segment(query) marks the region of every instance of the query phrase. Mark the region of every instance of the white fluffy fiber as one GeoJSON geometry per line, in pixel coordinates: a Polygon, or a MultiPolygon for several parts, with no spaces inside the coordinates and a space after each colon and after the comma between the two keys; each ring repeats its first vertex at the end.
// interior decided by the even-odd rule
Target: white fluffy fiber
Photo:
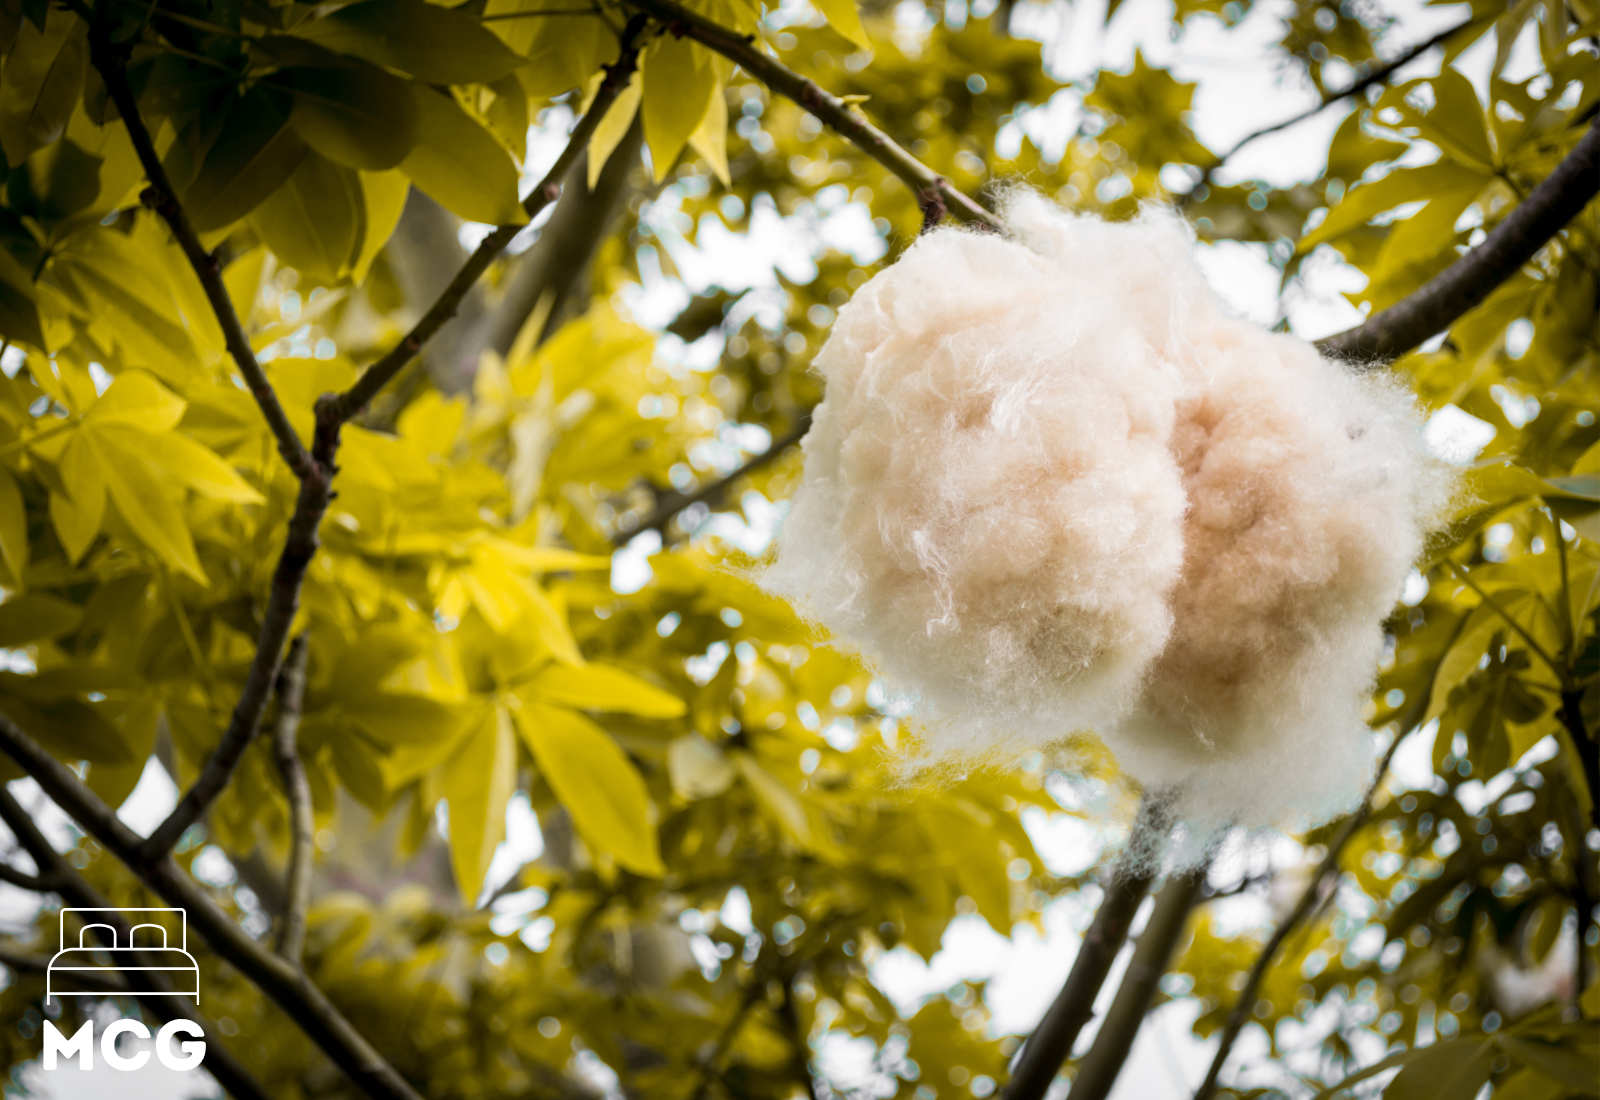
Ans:
{"type": "Polygon", "coordinates": [[[1187,226],[1163,211],[1123,224],[1067,213],[1031,192],[1014,192],[1004,208],[1007,236],[946,228],[926,234],[844,306],[816,363],[827,389],[804,445],[805,471],[765,581],[873,664],[891,690],[917,698],[927,762],[999,760],[1058,743],[1073,731],[1095,731],[1136,781],[1163,794],[1190,826],[1311,824],[1352,803],[1371,771],[1372,737],[1362,717],[1382,646],[1381,628],[1447,492],[1446,480],[1423,449],[1419,413],[1402,389],[1323,359],[1309,344],[1232,317],[1200,275],[1187,226]]]}

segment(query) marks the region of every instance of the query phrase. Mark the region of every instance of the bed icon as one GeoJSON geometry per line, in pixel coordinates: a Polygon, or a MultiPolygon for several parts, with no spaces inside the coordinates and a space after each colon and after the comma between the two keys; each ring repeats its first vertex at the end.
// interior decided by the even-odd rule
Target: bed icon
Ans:
{"type": "Polygon", "coordinates": [[[46,974],[46,1003],[53,997],[105,994],[105,978],[121,976],[126,993],[136,995],[167,995],[192,996],[199,1003],[198,964],[186,949],[186,912],[181,908],[61,908],[59,915],[59,950],[50,960],[46,974]],[[81,927],[69,947],[69,913],[81,927]]]}

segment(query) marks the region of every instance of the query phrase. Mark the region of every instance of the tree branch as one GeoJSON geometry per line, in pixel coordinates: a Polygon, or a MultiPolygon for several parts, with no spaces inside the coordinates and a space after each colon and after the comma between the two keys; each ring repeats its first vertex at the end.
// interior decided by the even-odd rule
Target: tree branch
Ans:
{"type": "Polygon", "coordinates": [[[276,566],[256,648],[241,695],[221,739],[193,785],[141,847],[141,857],[151,864],[173,849],[186,829],[201,817],[227,786],[241,758],[256,734],[279,672],[284,646],[295,618],[305,574],[319,546],[318,529],[333,495],[331,488],[342,420],[335,414],[334,398],[326,396],[317,401],[315,438],[309,467],[302,476],[284,545],[276,566]]]}
{"type": "Polygon", "coordinates": [[[54,891],[55,885],[49,877],[41,873],[29,873],[0,862],[0,881],[18,888],[38,893],[46,893],[54,891]]]}
{"type": "Polygon", "coordinates": [[[1420,289],[1356,327],[1315,342],[1322,354],[1348,361],[1359,369],[1378,368],[1417,346],[1467,313],[1526,263],[1590,202],[1600,188],[1600,122],[1598,118],[1556,168],[1478,244],[1420,289]]]}
{"type": "Polygon", "coordinates": [[[715,22],[671,0],[623,0],[628,5],[647,14],[673,33],[690,38],[736,63],[768,87],[796,103],[911,187],[927,223],[947,211],[963,220],[997,231],[1002,228],[1000,219],[923,163],[845,102],[761,51],[753,38],[715,22]]]}
{"type": "Polygon", "coordinates": [[[791,1050],[791,1071],[797,1082],[803,1086],[808,1100],[820,1100],[815,1080],[810,1069],[810,1048],[808,1035],[800,1020],[793,989],[793,976],[785,976],[780,981],[780,999],[777,1009],[777,1017],[789,1041],[791,1050]]]}
{"type": "Polygon", "coordinates": [[[704,1100],[708,1096],[711,1082],[716,1078],[718,1064],[732,1044],[753,1009],[766,996],[767,982],[765,978],[757,976],[746,987],[734,1012],[718,1034],[708,1053],[701,1062],[701,1069],[694,1089],[688,1100],[704,1100]]]}
{"type": "Polygon", "coordinates": [[[1323,94],[1318,103],[1294,115],[1253,131],[1243,136],[1206,166],[1189,191],[1177,197],[1175,201],[1181,207],[1189,205],[1195,198],[1199,190],[1210,183],[1216,171],[1245,147],[1260,139],[1306,121],[1338,102],[1360,95],[1370,88],[1385,83],[1402,68],[1450,38],[1483,20],[1484,16],[1473,16],[1409,47],[1393,59],[1375,66],[1343,88],[1323,94]]]}
{"type": "Polygon", "coordinates": [[[1141,933],[1121,983],[1091,1047],[1081,1061],[1068,1094],[1068,1100],[1104,1100],[1117,1080],[1161,979],[1169,965],[1187,925],[1188,918],[1202,894],[1209,859],[1200,866],[1170,879],[1156,897],[1148,920],[1141,933]]]}
{"type": "MultiPolygon", "coordinates": [[[[478,246],[428,310],[392,350],[368,367],[349,389],[332,399],[334,412],[341,421],[353,417],[419,353],[425,343],[454,316],[465,296],[523,227],[517,224],[497,227],[478,246]]],[[[561,196],[566,178],[616,97],[627,87],[637,66],[638,40],[644,28],[643,18],[635,17],[622,32],[618,59],[608,67],[593,100],[570,134],[567,145],[537,186],[524,199],[521,206],[530,221],[561,196]]]]}
{"type": "Polygon", "coordinates": [[[1397,734],[1381,758],[1375,776],[1358,808],[1352,812],[1330,843],[1324,856],[1292,909],[1274,931],[1255,959],[1244,985],[1225,1023],[1218,1046],[1203,1082],[1196,1092],[1194,1100],[1210,1100],[1216,1093],[1220,1076],[1235,1042],[1253,1012],[1259,996],[1259,990],[1279,951],[1291,935],[1316,908],[1323,897],[1326,881],[1337,873],[1344,849],[1370,816],[1375,800],[1403,737],[1397,734]]]}
{"type": "Polygon", "coordinates": [[[1113,869],[1103,897],[1062,987],[1039,1024],[1022,1048],[1002,1100],[1042,1100],[1071,1051],[1078,1035],[1094,1014],[1094,1002],[1126,938],[1135,916],[1155,877],[1151,867],[1159,853],[1148,851],[1144,839],[1163,835],[1166,828],[1165,814],[1160,811],[1154,798],[1148,795],[1142,803],[1130,840],[1113,869]]]}
{"type": "Polygon", "coordinates": [[[10,720],[0,714],[0,750],[17,762],[74,821],[169,904],[185,908],[188,920],[218,956],[227,961],[285,1011],[291,1020],[326,1053],[360,1091],[376,1100],[421,1100],[420,1096],[364,1038],[301,969],[256,942],[190,878],[181,871],[168,853],[149,854],[138,836],[70,769],[58,761],[10,720]]]}
{"type": "Polygon", "coordinates": [[[277,682],[278,713],[273,732],[273,751],[290,809],[290,847],[286,880],[286,897],[276,941],[277,950],[284,958],[298,965],[302,955],[310,893],[312,861],[314,850],[314,824],[311,791],[304,765],[297,753],[296,736],[303,705],[308,650],[306,636],[302,634],[291,643],[277,682]]]}
{"type": "Polygon", "coordinates": [[[804,437],[811,425],[812,411],[807,409],[789,431],[774,439],[766,449],[752,456],[729,472],[706,482],[687,493],[675,491],[665,494],[655,507],[636,523],[614,534],[611,539],[614,546],[623,546],[645,531],[656,530],[664,533],[668,524],[683,511],[696,503],[715,503],[734,484],[745,477],[773,463],[804,437]]]}
{"type": "Polygon", "coordinates": [[[1559,715],[1580,761],[1590,807],[1590,821],[1585,821],[1577,800],[1579,779],[1568,772],[1566,777],[1574,795],[1572,813],[1572,842],[1574,846],[1574,880],[1572,894],[1576,920],[1575,936],[1574,987],[1572,994],[1572,1015],[1582,1019],[1582,998],[1589,985],[1590,969],[1585,937],[1588,926],[1594,919],[1597,890],[1594,871],[1595,862],[1586,840],[1590,829],[1600,830],[1600,806],[1595,801],[1600,798],[1600,743],[1588,728],[1582,712],[1583,689],[1562,691],[1559,715]]]}
{"type": "MultiPolygon", "coordinates": [[[[110,904],[52,845],[6,787],[0,783],[0,817],[29,854],[43,875],[48,877],[65,902],[75,907],[106,909],[110,904]]],[[[199,1024],[207,1039],[202,1065],[229,1094],[242,1100],[267,1100],[268,1094],[220,1040],[218,1030],[193,1008],[185,1005],[182,997],[168,993],[137,994],[138,1003],[160,1020],[189,1019],[199,1024]]],[[[170,988],[158,970],[141,971],[141,985],[156,990],[170,988]]],[[[110,914],[100,914],[98,921],[115,925],[118,942],[132,942],[131,934],[121,920],[110,914]]],[[[34,961],[13,951],[0,960],[15,969],[24,969],[34,961]]],[[[125,993],[126,987],[119,981],[111,981],[107,993],[125,993]]],[[[48,958],[38,967],[41,972],[48,969],[48,958]]]]}
{"type": "Polygon", "coordinates": [[[223,280],[217,257],[204,248],[167,176],[126,75],[126,47],[110,43],[98,21],[92,21],[89,36],[92,61],[118,111],[150,185],[140,198],[165,221],[198,279],[223,334],[227,348],[278,443],[279,450],[292,471],[303,479],[311,471],[312,459],[293,428],[245,334],[223,280]]]}

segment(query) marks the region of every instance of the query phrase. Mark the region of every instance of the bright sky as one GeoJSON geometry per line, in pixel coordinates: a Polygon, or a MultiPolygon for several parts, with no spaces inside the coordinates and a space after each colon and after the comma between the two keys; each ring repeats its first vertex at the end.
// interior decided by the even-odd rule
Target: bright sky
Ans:
{"type": "MultiPolygon", "coordinates": [[[[1309,85],[1283,75],[1268,52],[1287,0],[1261,0],[1242,25],[1224,33],[1217,24],[1198,21],[1177,45],[1170,40],[1170,0],[1127,0],[1110,30],[1102,29],[1103,0],[1079,0],[1073,5],[1036,6],[1021,12],[1023,31],[1058,43],[1049,60],[1059,77],[1085,76],[1100,68],[1126,69],[1138,47],[1150,61],[1198,83],[1193,121],[1203,141],[1215,149],[1264,124],[1292,115],[1317,101],[1309,85]]],[[[784,220],[770,209],[756,211],[748,237],[736,237],[708,220],[694,248],[670,228],[682,195],[669,187],[645,213],[688,285],[666,281],[645,262],[646,284],[625,302],[646,323],[667,322],[693,293],[714,284],[777,295],[776,271],[805,279],[818,244],[837,246],[867,264],[883,254],[867,210],[847,201],[820,202],[812,212],[784,220]]],[[[997,1029],[1024,1032],[1037,1020],[1062,980],[1092,911],[1081,899],[1064,899],[1044,913],[1044,936],[1024,927],[1007,940],[974,916],[956,920],[946,935],[944,949],[927,965],[902,948],[876,960],[876,974],[905,1010],[963,979],[987,979],[997,1029]]],[[[1280,304],[1277,275],[1258,249],[1238,244],[1207,247],[1201,261],[1217,288],[1241,313],[1268,323],[1285,311],[1295,331],[1310,339],[1345,327],[1358,318],[1339,293],[1359,285],[1359,277],[1333,264],[1311,264],[1305,287],[1280,304]]],[[[1158,1012],[1143,1030],[1114,1100],[1156,1100],[1193,1091],[1209,1058],[1209,1049],[1187,1035],[1193,1011],[1180,1001],[1158,1012]]],[[[112,1100],[204,1094],[203,1074],[171,1074],[152,1063],[140,1072],[24,1071],[28,1093],[57,1100],[112,1100]]],[[[1339,116],[1335,109],[1246,148],[1225,173],[1287,181],[1316,174],[1339,116]]],[[[1039,816],[1026,822],[1048,863],[1058,871],[1076,871],[1104,845],[1119,840],[1071,818],[1039,816]]],[[[492,884],[543,850],[537,823],[525,799],[517,799],[508,813],[508,837],[488,875],[492,884]]],[[[1385,7],[1400,20],[1387,45],[1391,54],[1460,19],[1462,9],[1405,0],[1385,7]]],[[[152,826],[174,799],[171,782],[154,766],[122,812],[136,829],[152,826]]],[[[767,543],[781,511],[751,494],[744,503],[752,525],[716,519],[716,532],[753,547],[767,543]]],[[[846,1041],[828,1041],[821,1058],[840,1085],[865,1082],[867,1052],[846,1041]]],[[[1225,852],[1214,875],[1224,882],[1271,855],[1292,864],[1296,846],[1284,840],[1269,853],[1262,846],[1225,852]]],[[[649,576],[645,558],[654,545],[647,537],[619,555],[613,578],[620,589],[634,589],[649,576]]],[[[1028,120],[1029,132],[1065,134],[1074,122],[1073,98],[1068,94],[1028,120]]],[[[27,924],[34,911],[31,895],[0,885],[0,923],[7,929],[27,924]]],[[[1262,926],[1271,918],[1267,901],[1247,896],[1222,903],[1226,920],[1262,926]]],[[[726,468],[765,440],[745,436],[706,455],[706,466],[726,468]]],[[[529,175],[553,158],[562,140],[554,126],[532,138],[529,175]]],[[[1472,424],[1446,418],[1440,440],[1471,452],[1472,424]]],[[[1430,762],[1403,752],[1397,768],[1402,782],[1424,782],[1430,762]]],[[[1458,63],[1481,87],[1490,56],[1478,46],[1458,63]]],[[[1239,1045],[1236,1064],[1246,1064],[1263,1049],[1259,1037],[1247,1033],[1239,1045]]],[[[1406,75],[1436,72],[1436,56],[1416,60],[1406,75]]],[[[59,814],[43,816],[64,840],[59,814]]]]}

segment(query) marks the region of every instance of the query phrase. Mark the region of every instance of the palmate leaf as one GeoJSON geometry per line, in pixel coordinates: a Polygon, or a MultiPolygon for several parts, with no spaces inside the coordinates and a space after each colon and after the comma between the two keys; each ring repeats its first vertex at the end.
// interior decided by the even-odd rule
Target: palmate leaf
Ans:
{"type": "Polygon", "coordinates": [[[121,374],[70,431],[36,447],[36,452],[56,463],[65,492],[51,493],[51,516],[71,560],[81,557],[100,530],[107,498],[134,537],[164,563],[186,574],[202,585],[206,582],[182,508],[184,491],[238,504],[259,503],[261,495],[212,452],[175,431],[187,403],[151,376],[138,370],[121,374]]]}

